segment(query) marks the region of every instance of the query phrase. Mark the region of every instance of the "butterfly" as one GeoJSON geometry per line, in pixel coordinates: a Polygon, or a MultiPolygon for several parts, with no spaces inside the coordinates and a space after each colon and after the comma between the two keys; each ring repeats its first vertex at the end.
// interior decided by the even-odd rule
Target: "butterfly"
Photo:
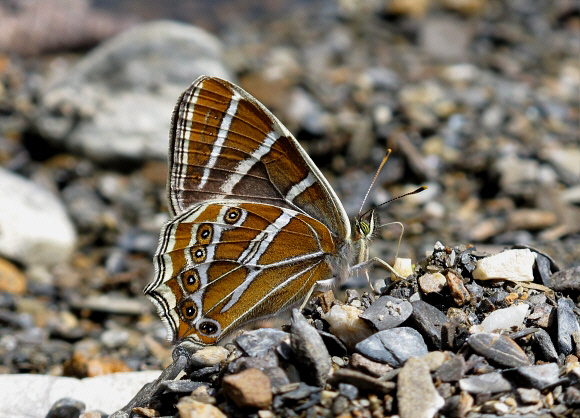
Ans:
{"type": "Polygon", "coordinates": [[[202,75],[181,95],[173,112],[170,136],[167,194],[171,219],[162,227],[158,248],[154,257],[155,275],[143,292],[151,298],[168,329],[170,340],[200,348],[217,343],[234,330],[253,321],[274,315],[296,305],[310,296],[313,290],[345,282],[355,269],[379,259],[369,259],[369,243],[377,227],[375,212],[371,210],[355,219],[352,227],[343,205],[326,179],[287,128],[260,102],[241,88],[225,80],[202,75]]]}

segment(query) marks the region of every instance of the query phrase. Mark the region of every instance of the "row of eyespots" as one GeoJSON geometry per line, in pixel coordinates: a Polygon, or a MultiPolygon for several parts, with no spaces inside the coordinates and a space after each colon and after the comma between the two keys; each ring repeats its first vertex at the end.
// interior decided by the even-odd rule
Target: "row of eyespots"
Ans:
{"type": "MultiPolygon", "coordinates": [[[[196,237],[197,244],[193,247],[192,251],[193,261],[198,264],[206,260],[207,252],[205,246],[211,242],[213,235],[213,228],[211,224],[205,223],[198,226],[196,237]]],[[[186,293],[190,295],[199,289],[200,285],[200,278],[197,270],[195,267],[182,271],[179,275],[179,279],[186,293]]],[[[195,319],[197,312],[197,308],[195,304],[192,300],[188,300],[181,305],[181,315],[185,321],[190,322],[195,319]]]]}
{"type": "MultiPolygon", "coordinates": [[[[192,249],[193,261],[198,264],[204,262],[207,256],[206,246],[212,242],[213,232],[213,228],[211,224],[204,223],[197,228],[196,244],[192,249]]],[[[184,290],[190,294],[194,293],[200,287],[200,281],[199,274],[195,268],[192,268],[181,272],[181,280],[184,290]]],[[[220,327],[216,321],[206,319],[201,321],[198,326],[198,330],[203,334],[207,336],[211,336],[218,333],[220,327]]],[[[189,300],[182,304],[181,311],[182,317],[189,322],[196,318],[197,313],[197,309],[193,301],[189,300]]],[[[223,220],[226,224],[233,225],[241,218],[242,212],[240,208],[230,207],[224,215],[223,220]]]]}

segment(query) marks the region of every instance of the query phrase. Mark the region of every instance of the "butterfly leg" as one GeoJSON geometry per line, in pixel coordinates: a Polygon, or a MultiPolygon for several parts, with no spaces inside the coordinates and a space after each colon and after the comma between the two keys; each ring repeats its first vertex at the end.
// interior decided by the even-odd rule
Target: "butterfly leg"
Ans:
{"type": "Polygon", "coordinates": [[[308,302],[312,295],[315,289],[319,288],[320,289],[324,289],[328,290],[333,284],[334,282],[334,278],[330,278],[332,279],[321,280],[317,282],[311,287],[303,301],[299,309],[300,313],[302,311],[308,302]]]}
{"type": "Polygon", "coordinates": [[[377,257],[375,257],[371,259],[370,258],[369,262],[376,262],[380,264],[390,270],[395,276],[401,280],[407,278],[399,273],[389,264],[385,261],[377,257]]]}
{"type": "Polygon", "coordinates": [[[375,263],[379,263],[380,264],[389,270],[398,278],[402,280],[406,278],[400,274],[389,264],[385,261],[377,257],[375,257],[368,260],[355,265],[350,268],[350,274],[357,270],[364,269],[367,280],[371,289],[371,290],[375,291],[370,281],[370,278],[368,272],[368,267],[375,263]]]}
{"type": "MultiPolygon", "coordinates": [[[[371,282],[370,277],[368,270],[369,269],[365,269],[364,271],[369,287],[374,294],[378,294],[377,290],[376,290],[371,282]]],[[[367,260],[369,259],[370,251],[371,250],[367,247],[366,246],[364,259],[367,260]]]]}

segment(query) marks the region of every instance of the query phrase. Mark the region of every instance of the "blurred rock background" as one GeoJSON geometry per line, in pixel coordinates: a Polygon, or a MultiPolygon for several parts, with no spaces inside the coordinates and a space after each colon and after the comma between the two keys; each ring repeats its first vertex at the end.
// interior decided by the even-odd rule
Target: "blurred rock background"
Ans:
{"type": "MultiPolygon", "coordinates": [[[[180,93],[201,74],[224,77],[240,85],[270,108],[296,136],[333,185],[349,213],[355,216],[387,146],[394,150],[368,200],[374,205],[425,184],[429,190],[393,203],[380,212],[383,222],[397,220],[406,224],[400,255],[419,261],[439,240],[446,245],[473,244],[480,250],[496,252],[512,244],[529,244],[549,254],[562,268],[580,264],[580,8],[575,1],[418,0],[237,2],[231,1],[168,1],[8,0],[0,3],[0,337],[0,372],[90,377],[115,371],[158,369],[170,361],[170,345],[164,341],[165,329],[141,291],[152,275],[151,259],[157,244],[160,225],[168,219],[165,198],[166,161],[170,115],[180,93]]],[[[375,254],[392,262],[400,230],[391,225],[384,228],[372,247],[375,254]]],[[[384,271],[374,270],[375,277],[385,277],[384,271]]]]}

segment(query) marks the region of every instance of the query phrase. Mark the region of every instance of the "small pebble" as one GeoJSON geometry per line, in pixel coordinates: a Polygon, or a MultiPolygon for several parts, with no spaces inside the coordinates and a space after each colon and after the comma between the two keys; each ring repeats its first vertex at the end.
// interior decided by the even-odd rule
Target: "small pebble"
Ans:
{"type": "Polygon", "coordinates": [[[529,309],[527,304],[522,303],[518,305],[514,305],[507,308],[496,310],[492,312],[481,322],[484,332],[490,333],[496,330],[508,329],[512,327],[518,327],[522,325],[529,309]]]}
{"type": "Polygon", "coordinates": [[[571,300],[564,298],[560,298],[558,301],[557,315],[558,329],[558,347],[560,352],[566,355],[573,353],[572,337],[572,333],[580,330],[580,325],[578,316],[574,312],[574,304],[571,300]]]}
{"type": "Polygon", "coordinates": [[[390,366],[383,363],[373,361],[357,353],[353,353],[350,360],[350,366],[354,369],[356,369],[366,373],[372,376],[380,377],[394,369],[390,366]]]}
{"type": "Polygon", "coordinates": [[[477,280],[508,279],[514,281],[527,281],[531,282],[534,280],[533,271],[533,267],[535,260],[535,253],[527,249],[517,249],[515,250],[507,250],[495,255],[489,256],[478,261],[476,269],[473,272],[473,278],[477,280]]]}
{"type": "Polygon", "coordinates": [[[486,374],[464,378],[459,381],[459,385],[461,390],[468,392],[472,394],[508,392],[512,389],[510,382],[503,377],[500,373],[494,372],[486,374]]]}
{"type": "Polygon", "coordinates": [[[539,390],[533,388],[531,389],[523,388],[519,388],[516,390],[519,396],[521,401],[525,404],[535,404],[541,401],[541,394],[539,390]]]}
{"type": "Polygon", "coordinates": [[[529,360],[524,351],[520,348],[518,344],[510,338],[504,335],[484,333],[480,333],[470,336],[467,341],[469,345],[474,351],[488,359],[504,367],[512,367],[525,366],[529,365],[529,360]]]}
{"type": "Polygon", "coordinates": [[[562,292],[580,292],[580,266],[576,266],[568,269],[557,272],[552,275],[549,280],[549,287],[555,291],[562,292]]]}
{"type": "Polygon", "coordinates": [[[195,352],[191,357],[190,362],[190,366],[197,367],[207,367],[215,365],[225,361],[229,354],[229,351],[223,347],[219,346],[208,346],[195,352]]]}
{"type": "Polygon", "coordinates": [[[347,305],[334,305],[328,313],[324,315],[324,319],[329,323],[331,333],[337,336],[347,347],[352,348],[359,342],[370,336],[373,332],[368,324],[359,317],[363,311],[355,307],[347,305]]]}
{"type": "Polygon", "coordinates": [[[411,303],[406,301],[389,296],[382,296],[360,315],[360,317],[370,323],[376,329],[380,331],[397,327],[399,325],[405,321],[411,314],[413,309],[411,303]]]}
{"type": "Polygon", "coordinates": [[[432,274],[430,273],[425,274],[418,278],[418,283],[421,289],[425,294],[434,293],[438,293],[442,291],[445,286],[447,282],[446,278],[440,273],[437,272],[432,274]]]}
{"type": "Polygon", "coordinates": [[[458,306],[462,306],[466,303],[470,301],[470,295],[465,287],[461,278],[454,273],[449,270],[446,275],[446,279],[449,290],[454,302],[458,306]]]}
{"type": "Polygon", "coordinates": [[[437,349],[441,349],[441,332],[443,325],[450,321],[445,314],[435,307],[421,300],[412,302],[413,310],[411,317],[417,328],[426,338],[429,343],[437,349]]]}
{"type": "Polygon", "coordinates": [[[461,355],[457,355],[442,364],[435,373],[435,377],[439,378],[444,382],[456,382],[460,380],[463,376],[465,371],[466,365],[464,357],[461,355]]]}
{"type": "Polygon", "coordinates": [[[235,339],[235,343],[249,356],[254,357],[259,357],[264,355],[272,348],[284,341],[289,341],[291,336],[287,333],[277,329],[271,328],[261,328],[256,330],[246,332],[242,334],[235,339]]]}
{"type": "Polygon", "coordinates": [[[518,377],[518,382],[525,382],[530,386],[537,389],[542,390],[552,385],[558,381],[559,371],[557,363],[548,363],[524,367],[518,367],[514,372],[518,377]]]}
{"type": "Polygon", "coordinates": [[[358,343],[355,347],[357,351],[370,359],[388,364],[394,367],[399,367],[411,356],[421,357],[427,354],[428,350],[421,336],[416,330],[406,327],[402,327],[381,331],[358,343]]]}
{"type": "Polygon", "coordinates": [[[415,357],[409,358],[401,369],[397,379],[397,398],[399,409],[399,416],[402,418],[431,418],[442,408],[445,402],[436,390],[431,379],[429,368],[423,360],[415,357]]]}
{"type": "Polygon", "coordinates": [[[181,398],[180,398],[176,406],[180,417],[197,417],[220,418],[226,418],[226,415],[215,406],[210,404],[201,402],[186,396],[181,398]]]}
{"type": "Polygon", "coordinates": [[[292,313],[291,332],[291,345],[295,356],[297,369],[299,370],[305,383],[317,386],[324,387],[327,378],[332,366],[331,358],[322,338],[314,327],[310,325],[301,313],[297,309],[293,309],[292,313]]]}
{"type": "Polygon", "coordinates": [[[85,404],[82,402],[74,399],[68,398],[63,398],[54,403],[50,410],[49,410],[45,418],[69,418],[78,417],[85,409],[85,404]]]}
{"type": "Polygon", "coordinates": [[[238,407],[243,408],[268,409],[272,402],[272,393],[269,379],[264,373],[257,369],[248,369],[237,374],[225,376],[222,381],[222,385],[224,392],[238,407]]]}

